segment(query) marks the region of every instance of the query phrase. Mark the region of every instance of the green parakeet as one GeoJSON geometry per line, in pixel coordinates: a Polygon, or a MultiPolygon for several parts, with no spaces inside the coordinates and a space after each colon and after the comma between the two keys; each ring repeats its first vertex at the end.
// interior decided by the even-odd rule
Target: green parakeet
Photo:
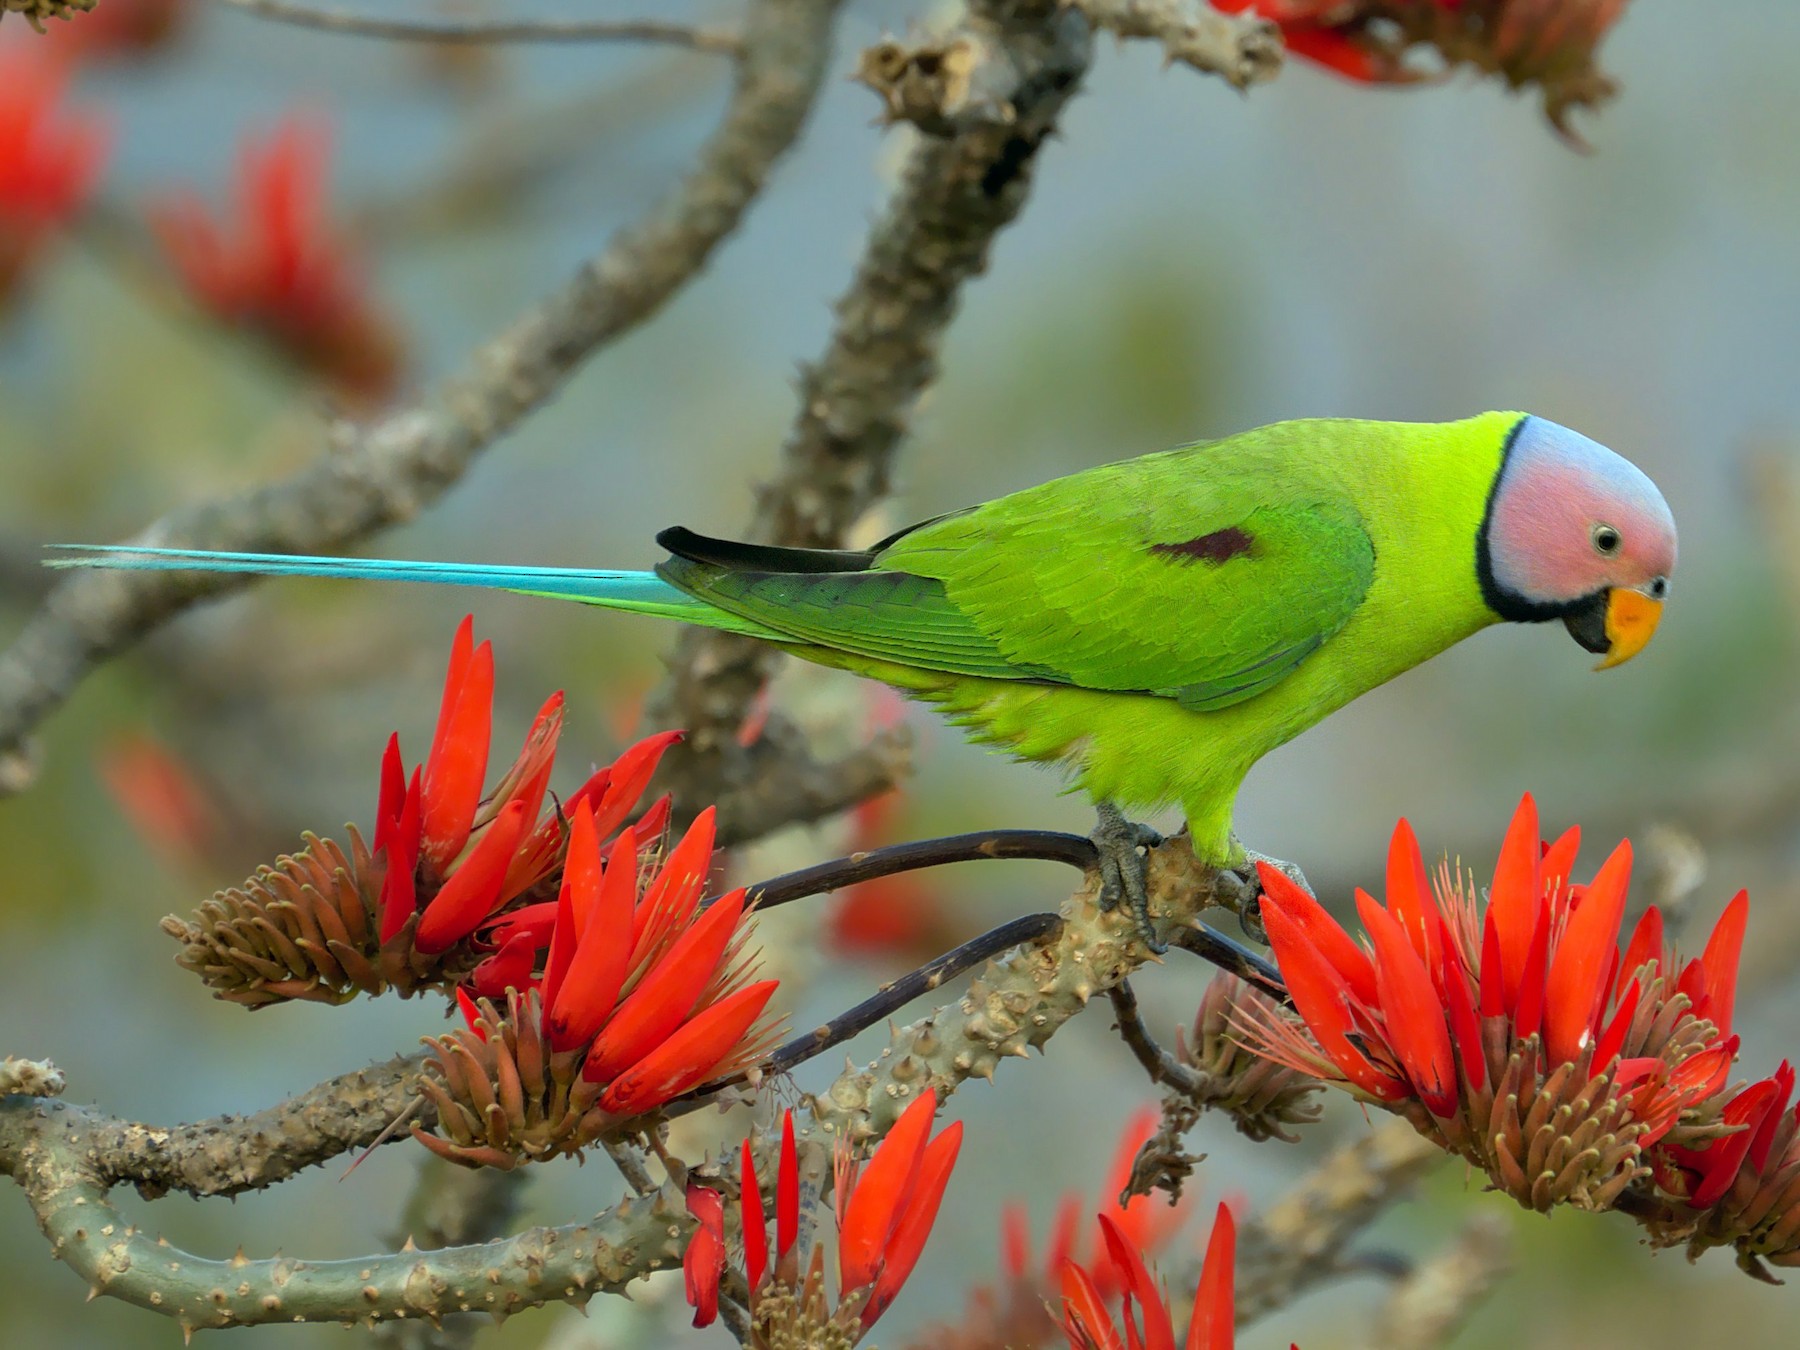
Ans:
{"type": "Polygon", "coordinates": [[[879,679],[936,706],[971,735],[1020,759],[1061,764],[1096,803],[1140,810],[1179,805],[1200,858],[1229,866],[1244,861],[1231,829],[1233,799],[1254,762],[1350,701],[1492,623],[1558,620],[1607,667],[1629,659],[1653,636],[1676,557],[1676,528],[1662,494],[1634,465],[1585,437],[1534,415],[1498,411],[1443,425],[1336,420],[1291,421],[1087,470],[902,530],[865,551],[798,550],[715,540],[675,527],[657,536],[671,556],[649,573],[99,547],[62,565],[317,575],[467,584],[570,599],[753,635],[806,659],[879,679]]]}

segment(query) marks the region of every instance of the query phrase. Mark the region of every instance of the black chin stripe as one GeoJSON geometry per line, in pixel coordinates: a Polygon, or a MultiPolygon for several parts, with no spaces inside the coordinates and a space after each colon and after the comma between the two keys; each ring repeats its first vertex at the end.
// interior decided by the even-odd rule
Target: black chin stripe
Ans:
{"type": "Polygon", "coordinates": [[[1512,622],[1540,622],[1562,618],[1583,602],[1559,603],[1536,602],[1503,587],[1493,573],[1490,539],[1490,526],[1496,502],[1509,467],[1517,440],[1531,415],[1525,413],[1510,429],[1503,444],[1501,460],[1489,489],[1482,520],[1476,537],[1475,566],[1478,583],[1485,602],[1502,620],[1512,622]]]}

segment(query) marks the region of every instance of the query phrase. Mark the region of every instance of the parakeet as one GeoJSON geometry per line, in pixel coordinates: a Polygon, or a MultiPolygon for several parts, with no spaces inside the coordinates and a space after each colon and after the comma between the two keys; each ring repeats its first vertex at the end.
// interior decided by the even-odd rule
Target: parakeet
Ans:
{"type": "MultiPolygon", "coordinates": [[[[1493,623],[1557,620],[1607,668],[1632,658],[1654,635],[1676,559],[1676,527],[1659,489],[1631,463],[1586,437],[1533,414],[1493,412],[1442,425],[1328,419],[1290,421],[1090,469],[909,527],[864,550],[802,550],[717,540],[677,527],[656,536],[671,556],[650,571],[612,571],[97,547],[57,565],[315,575],[462,584],[570,599],[752,635],[806,659],[879,679],[935,706],[975,737],[1024,760],[1056,763],[1099,805],[1116,844],[1125,809],[1182,808],[1200,859],[1240,867],[1246,857],[1232,830],[1232,805],[1247,771],[1260,758],[1355,698],[1493,623]]],[[[1141,874],[1122,878],[1140,905],[1141,874]]]]}

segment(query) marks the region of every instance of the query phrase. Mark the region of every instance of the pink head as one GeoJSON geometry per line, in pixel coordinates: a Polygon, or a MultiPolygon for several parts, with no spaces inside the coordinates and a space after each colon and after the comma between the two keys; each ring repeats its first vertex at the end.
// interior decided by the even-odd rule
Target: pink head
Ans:
{"type": "Polygon", "coordinates": [[[1560,618],[1581,646],[1605,656],[1601,668],[1625,662],[1647,644],[1655,630],[1677,556],[1675,524],[1664,498],[1649,478],[1626,460],[1593,441],[1558,424],[1527,415],[1512,430],[1478,540],[1478,570],[1486,602],[1504,619],[1529,622],[1560,618]]]}

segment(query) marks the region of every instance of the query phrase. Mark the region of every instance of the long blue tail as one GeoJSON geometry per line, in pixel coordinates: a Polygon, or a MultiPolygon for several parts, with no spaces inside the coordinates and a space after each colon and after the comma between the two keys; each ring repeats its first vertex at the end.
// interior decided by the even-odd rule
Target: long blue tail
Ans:
{"type": "Polygon", "coordinates": [[[568,599],[603,607],[650,614],[769,639],[781,639],[780,633],[719,609],[678,589],[651,571],[575,569],[153,548],[149,547],[75,544],[49,546],[70,556],[48,559],[45,566],[59,569],[82,568],[165,571],[183,570],[228,573],[430,583],[502,590],[520,594],[568,599]]]}

